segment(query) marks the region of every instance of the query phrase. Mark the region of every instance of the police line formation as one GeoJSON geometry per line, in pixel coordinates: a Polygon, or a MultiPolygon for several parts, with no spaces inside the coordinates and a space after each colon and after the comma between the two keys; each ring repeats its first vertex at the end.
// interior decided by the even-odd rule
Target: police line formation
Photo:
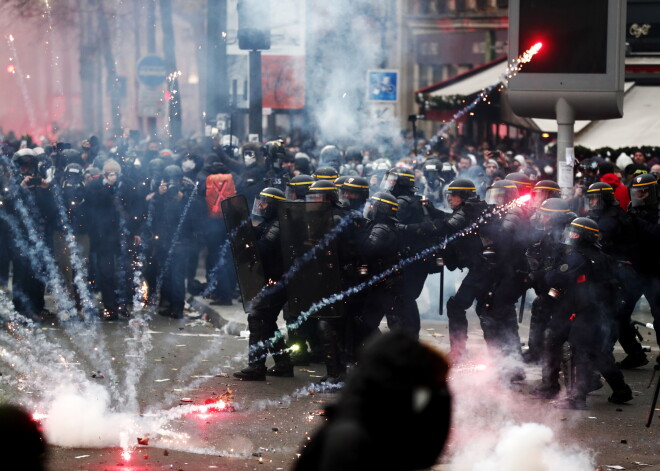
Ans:
{"type": "Polygon", "coordinates": [[[563,199],[557,182],[530,178],[530,172],[515,171],[498,176],[482,169],[497,167],[496,153],[487,152],[480,172],[467,172],[460,158],[457,165],[433,156],[393,164],[386,158],[369,161],[359,149],[327,146],[320,152],[318,165],[302,152],[293,156],[279,139],[265,145],[217,146],[203,158],[193,151],[178,155],[151,146],[141,153],[124,147],[105,154],[86,141],[80,151],[60,146],[49,149],[23,147],[12,154],[4,149],[0,219],[0,279],[6,285],[12,264],[12,300],[17,313],[37,323],[52,316],[45,308],[46,285],[55,298],[60,319],[111,320],[131,317],[130,307],[140,301],[159,308],[160,315],[183,319],[186,293],[208,297],[216,304],[231,304],[237,283],[247,316],[249,332],[248,366],[233,375],[241,380],[262,381],[268,376],[293,377],[295,365],[323,362],[328,372],[321,382],[340,387],[361,346],[376,333],[383,318],[391,330],[400,329],[418,337],[420,328],[419,297],[429,274],[468,270],[457,291],[445,301],[441,285],[440,314],[447,310],[451,363],[458,364],[467,360],[468,321],[465,312],[474,304],[489,354],[504,360],[501,374],[506,381],[525,380],[523,362],[541,364],[542,380],[532,393],[539,398],[558,399],[565,344],[570,346],[572,370],[565,398],[554,402],[558,407],[584,409],[588,393],[602,386],[601,375],[613,391],[608,401],[624,404],[634,397],[621,371],[649,364],[630,318],[641,295],[650,303],[656,334],[660,323],[660,200],[656,173],[636,172],[628,186],[606,184],[615,166],[605,161],[571,198],[563,199]],[[534,289],[527,349],[522,350],[516,302],[534,289]],[[206,285],[195,279],[201,249],[205,251],[206,285]],[[615,364],[613,349],[618,340],[627,357],[615,364]],[[276,325],[281,311],[287,323],[286,339],[276,325]],[[91,293],[100,293],[102,308],[98,311],[91,293]],[[275,366],[265,366],[270,353],[275,366]]]}

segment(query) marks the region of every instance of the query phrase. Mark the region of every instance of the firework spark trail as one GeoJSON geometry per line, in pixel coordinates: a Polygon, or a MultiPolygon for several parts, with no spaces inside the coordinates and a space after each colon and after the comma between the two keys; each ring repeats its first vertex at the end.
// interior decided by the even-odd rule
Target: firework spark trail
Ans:
{"type": "Polygon", "coordinates": [[[319,252],[323,250],[351,223],[361,215],[356,212],[352,212],[342,218],[340,222],[324,235],[321,240],[309,250],[294,260],[289,268],[278,282],[264,286],[261,290],[250,302],[250,306],[257,304],[260,300],[269,295],[271,295],[283,288],[296,273],[307,263],[315,258],[319,252]]]}
{"type": "Polygon", "coordinates": [[[508,86],[508,81],[513,77],[518,74],[525,64],[530,62],[535,54],[538,53],[542,46],[542,43],[537,43],[522,54],[508,63],[505,72],[499,78],[498,82],[482,90],[475,99],[466,106],[455,113],[449,121],[445,122],[431,140],[427,146],[427,150],[437,142],[438,138],[443,137],[450,126],[471,111],[481,102],[487,102],[491,92],[497,87],[499,92],[504,87],[508,86]]]}
{"type": "Polygon", "coordinates": [[[82,303],[82,312],[85,325],[83,333],[82,327],[75,329],[74,335],[77,337],[84,333],[89,334],[91,344],[95,346],[89,353],[92,357],[93,364],[102,371],[109,379],[110,390],[113,399],[118,400],[120,395],[117,388],[118,380],[116,374],[108,356],[103,354],[107,350],[104,338],[99,335],[99,330],[96,304],[89,290],[89,286],[87,282],[87,266],[80,253],[79,247],[70,224],[63,197],[61,187],[54,181],[51,185],[62,229],[69,252],[69,257],[73,271],[73,279],[82,303]]]}
{"type": "MultiPolygon", "coordinates": [[[[43,267],[48,275],[47,278],[52,293],[57,305],[58,311],[57,315],[58,319],[64,323],[77,315],[74,303],[69,297],[62,278],[52,253],[37,229],[34,215],[28,210],[21,196],[19,187],[16,195],[12,200],[13,205],[20,215],[21,220],[27,232],[27,237],[31,245],[26,254],[33,255],[29,257],[28,256],[36,274],[43,267]]],[[[15,241],[19,243],[22,238],[22,234],[15,221],[10,219],[3,211],[2,216],[9,224],[14,234],[15,241]]]]}
{"type": "Polygon", "coordinates": [[[86,322],[90,322],[96,319],[96,305],[89,289],[87,281],[87,276],[88,272],[86,264],[81,255],[80,250],[71,226],[67,212],[61,188],[54,180],[51,185],[60,221],[60,224],[70,256],[69,257],[73,271],[73,279],[82,303],[82,313],[86,322]]]}
{"type": "Polygon", "coordinates": [[[15,65],[15,69],[19,77],[19,85],[28,114],[29,121],[31,129],[36,129],[37,123],[35,111],[26,83],[26,77],[21,66],[17,51],[14,42],[15,39],[11,33],[6,37],[8,46],[10,49],[15,65]]]}
{"type": "MultiPolygon", "coordinates": [[[[86,380],[83,373],[77,368],[71,368],[75,362],[71,356],[71,352],[50,341],[44,334],[32,321],[17,313],[4,291],[0,291],[0,316],[6,324],[6,331],[0,332],[0,341],[6,347],[0,347],[0,357],[21,377],[13,380],[13,374],[5,375],[5,379],[11,380],[20,385],[19,390],[27,387],[48,395],[49,389],[43,386],[47,384],[58,384],[65,378],[75,379],[79,384],[86,380]]],[[[37,398],[31,399],[36,402],[37,398]]]]}
{"type": "MultiPolygon", "coordinates": [[[[126,375],[124,380],[126,400],[131,410],[137,411],[139,407],[138,400],[138,384],[146,366],[146,355],[152,349],[151,335],[149,331],[149,325],[153,312],[157,308],[165,274],[168,270],[187,215],[196,195],[197,183],[186,202],[169,247],[167,255],[158,276],[152,300],[153,309],[139,309],[134,313],[135,317],[129,324],[132,335],[127,344],[126,360],[127,366],[126,375]]],[[[153,220],[153,214],[149,214],[148,220],[153,220]]],[[[134,283],[140,279],[134,276],[134,283]]]]}
{"type": "MultiPolygon", "coordinates": [[[[57,69],[60,69],[59,56],[57,56],[53,46],[54,42],[53,43],[54,32],[51,7],[49,0],[44,0],[45,8],[45,14],[48,26],[47,31],[50,39],[46,41],[46,45],[49,46],[52,66],[54,70],[55,82],[56,88],[59,96],[64,96],[64,91],[62,81],[57,69]]],[[[59,108],[60,104],[56,103],[55,107],[59,108]]]]}
{"type": "MultiPolygon", "coordinates": [[[[352,212],[347,215],[335,226],[327,233],[323,237],[317,244],[304,254],[294,260],[290,268],[283,276],[281,280],[272,285],[265,286],[250,303],[251,306],[257,301],[265,296],[275,292],[285,286],[286,282],[299,271],[302,266],[307,262],[313,259],[318,253],[326,247],[353,221],[360,215],[352,212]]],[[[195,367],[207,357],[206,352],[202,352],[190,361],[191,367],[195,367]]],[[[239,229],[250,222],[249,219],[229,233],[228,241],[235,237],[239,229]]],[[[211,346],[214,349],[219,348],[222,342],[214,341],[211,346]]]]}
{"type": "MultiPolygon", "coordinates": [[[[62,306],[73,308],[73,319],[77,317],[73,303],[63,286],[60,274],[50,252],[44,252],[44,248],[34,244],[28,244],[16,218],[8,214],[4,211],[0,211],[0,217],[7,225],[13,235],[13,242],[18,250],[26,256],[38,279],[45,284],[49,284],[58,307],[62,306]],[[43,270],[42,260],[44,262],[46,270],[51,278],[47,277],[43,270]]],[[[60,325],[64,328],[72,342],[87,358],[97,368],[102,368],[111,377],[115,377],[109,358],[103,354],[104,350],[98,347],[105,345],[94,328],[98,327],[93,323],[78,323],[73,320],[67,323],[65,317],[57,314],[61,321],[60,325]]],[[[115,383],[111,381],[109,388],[115,399],[119,397],[119,392],[115,383]]],[[[35,329],[37,325],[31,324],[35,329]]],[[[23,216],[24,221],[28,220],[23,216]]]]}
{"type": "Polygon", "coordinates": [[[191,192],[185,205],[178,223],[168,250],[167,255],[163,264],[159,271],[154,296],[156,296],[154,304],[158,304],[160,297],[160,293],[164,280],[165,274],[169,271],[169,267],[172,261],[175,248],[179,240],[183,226],[189,210],[193,202],[197,196],[197,190],[198,182],[195,182],[195,187],[191,192]]]}
{"type": "MultiPolygon", "coordinates": [[[[287,324],[287,329],[291,330],[299,328],[311,315],[327,306],[340,301],[376,284],[407,266],[415,262],[423,259],[446,247],[451,242],[458,238],[471,234],[482,224],[488,224],[494,217],[501,217],[510,209],[525,204],[528,198],[522,197],[509,203],[488,210],[474,223],[462,230],[446,238],[445,241],[425,249],[399,262],[386,270],[359,284],[327,297],[315,303],[306,311],[300,314],[297,320],[287,324]]],[[[278,330],[273,337],[249,347],[249,353],[257,350],[262,352],[272,346],[280,339],[285,336],[278,330]]]]}

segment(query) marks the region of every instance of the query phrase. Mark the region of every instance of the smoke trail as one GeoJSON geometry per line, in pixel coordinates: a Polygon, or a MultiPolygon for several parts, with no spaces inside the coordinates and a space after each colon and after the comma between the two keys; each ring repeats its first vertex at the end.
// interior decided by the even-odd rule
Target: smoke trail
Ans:
{"type": "Polygon", "coordinates": [[[293,261],[290,267],[280,280],[275,283],[264,286],[261,290],[250,302],[248,310],[262,299],[267,296],[271,295],[283,288],[288,282],[305,264],[312,260],[334,240],[347,226],[361,215],[356,212],[352,212],[342,218],[340,222],[324,235],[321,240],[309,250],[293,261]]]}
{"type": "Polygon", "coordinates": [[[533,57],[541,48],[541,43],[537,43],[519,56],[508,63],[506,69],[500,76],[498,82],[485,88],[479,93],[475,99],[463,108],[454,113],[450,120],[445,122],[429,142],[426,147],[427,151],[437,142],[439,138],[443,138],[451,125],[473,110],[480,102],[487,102],[492,91],[497,88],[498,93],[507,86],[510,79],[518,74],[525,64],[531,61],[533,57]]]}
{"type": "MultiPolygon", "coordinates": [[[[399,262],[386,270],[359,284],[325,298],[315,303],[306,311],[300,314],[295,321],[287,324],[287,328],[291,330],[299,328],[311,315],[325,307],[340,301],[378,283],[409,265],[432,255],[439,250],[443,250],[451,242],[460,237],[474,233],[481,224],[487,224],[496,217],[502,217],[509,209],[522,205],[527,201],[528,197],[524,196],[506,204],[485,211],[476,222],[462,230],[446,238],[443,242],[427,248],[399,262]]],[[[249,347],[251,353],[255,350],[263,351],[283,337],[282,331],[277,331],[273,337],[249,347]]]]}
{"type": "Polygon", "coordinates": [[[18,54],[14,42],[15,39],[11,33],[6,37],[7,43],[11,51],[15,64],[15,69],[19,77],[19,86],[27,109],[30,126],[32,129],[36,129],[36,117],[34,107],[26,83],[26,77],[20,64],[18,54]]]}

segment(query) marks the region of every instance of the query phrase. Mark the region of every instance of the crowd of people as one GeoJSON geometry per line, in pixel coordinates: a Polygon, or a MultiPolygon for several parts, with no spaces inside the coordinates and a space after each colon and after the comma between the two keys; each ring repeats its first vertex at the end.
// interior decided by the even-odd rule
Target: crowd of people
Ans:
{"type": "Polygon", "coordinates": [[[601,374],[613,390],[610,400],[620,404],[633,398],[620,370],[648,364],[630,320],[638,299],[644,295],[660,328],[659,160],[639,152],[613,161],[599,157],[583,160],[577,167],[577,184],[570,195],[563,195],[554,179],[554,162],[483,145],[478,149],[455,140],[418,146],[425,151],[389,155],[378,148],[325,146],[317,150],[297,148],[283,140],[239,145],[227,136],[212,143],[184,143],[169,151],[156,138],[143,142],[126,140],[104,147],[94,136],[77,146],[61,143],[39,147],[26,139],[3,143],[0,224],[0,283],[7,284],[11,265],[12,297],[17,312],[37,322],[49,316],[44,299],[46,291],[70,297],[78,309],[108,320],[130,317],[135,297],[159,308],[160,315],[183,319],[187,295],[204,296],[219,305],[233,304],[240,284],[250,332],[248,366],[234,375],[242,380],[263,380],[268,376],[294,376],[293,366],[318,361],[327,364],[325,382],[341,384],[357,353],[385,318],[390,329],[419,335],[420,319],[417,301],[428,275],[446,270],[468,270],[458,289],[446,302],[452,364],[467,358],[468,309],[474,304],[488,349],[495,357],[509,359],[501,374],[513,382],[526,377],[520,361],[542,363],[543,379],[535,395],[554,399],[558,394],[563,344],[570,344],[576,374],[567,398],[560,406],[584,409],[588,392],[601,385],[601,374]],[[246,296],[235,229],[228,226],[222,203],[238,194],[245,198],[254,253],[261,263],[264,288],[254,296],[246,296]],[[535,291],[527,350],[522,351],[515,304],[529,288],[535,291]],[[304,225],[282,217],[291,204],[300,208],[304,225]],[[313,269],[299,256],[323,243],[313,269]],[[310,309],[315,301],[343,292],[328,308],[310,309]],[[282,312],[289,326],[286,339],[278,335],[277,318],[282,312]],[[628,356],[616,365],[612,352],[618,340],[628,356]],[[87,292],[102,300],[98,313],[87,292]],[[200,260],[207,280],[197,279],[200,260]],[[276,364],[267,369],[266,358],[270,352],[276,364]]]}

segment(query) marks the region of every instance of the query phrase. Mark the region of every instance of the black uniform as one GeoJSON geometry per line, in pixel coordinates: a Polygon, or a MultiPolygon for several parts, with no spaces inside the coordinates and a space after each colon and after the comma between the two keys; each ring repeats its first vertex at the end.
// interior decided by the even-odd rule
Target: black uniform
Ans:
{"type": "MultiPolygon", "coordinates": [[[[473,233],[457,238],[448,244],[444,252],[443,256],[446,267],[451,270],[468,268],[468,272],[455,295],[449,298],[447,302],[447,313],[449,325],[451,352],[453,358],[458,359],[465,353],[468,327],[466,311],[484,290],[488,280],[487,271],[482,269],[483,261],[482,255],[483,251],[482,243],[478,235],[473,233]]],[[[473,224],[487,208],[486,202],[474,197],[466,200],[460,205],[446,221],[444,230],[446,236],[457,233],[473,224]]]]}
{"type": "Polygon", "coordinates": [[[612,257],[616,265],[615,275],[619,281],[622,288],[623,300],[623,307],[616,314],[619,342],[629,358],[624,360],[620,366],[625,368],[648,363],[646,355],[636,337],[636,332],[631,323],[631,317],[637,301],[640,297],[639,288],[643,284],[632,263],[635,255],[636,235],[631,216],[621,209],[618,203],[615,199],[611,204],[602,209],[591,209],[587,216],[597,222],[601,233],[600,242],[603,252],[612,257]]]}
{"type": "Polygon", "coordinates": [[[559,391],[558,379],[563,343],[569,341],[576,374],[576,384],[569,392],[568,400],[571,408],[586,408],[586,394],[591,390],[591,379],[594,368],[601,372],[613,390],[612,402],[626,402],[632,398],[632,394],[621,373],[615,366],[612,351],[613,316],[612,307],[616,305],[617,291],[613,282],[611,261],[595,246],[582,246],[565,249],[557,265],[545,274],[545,282],[559,293],[554,308],[544,346],[542,377],[541,388],[547,391],[559,391]]]}

